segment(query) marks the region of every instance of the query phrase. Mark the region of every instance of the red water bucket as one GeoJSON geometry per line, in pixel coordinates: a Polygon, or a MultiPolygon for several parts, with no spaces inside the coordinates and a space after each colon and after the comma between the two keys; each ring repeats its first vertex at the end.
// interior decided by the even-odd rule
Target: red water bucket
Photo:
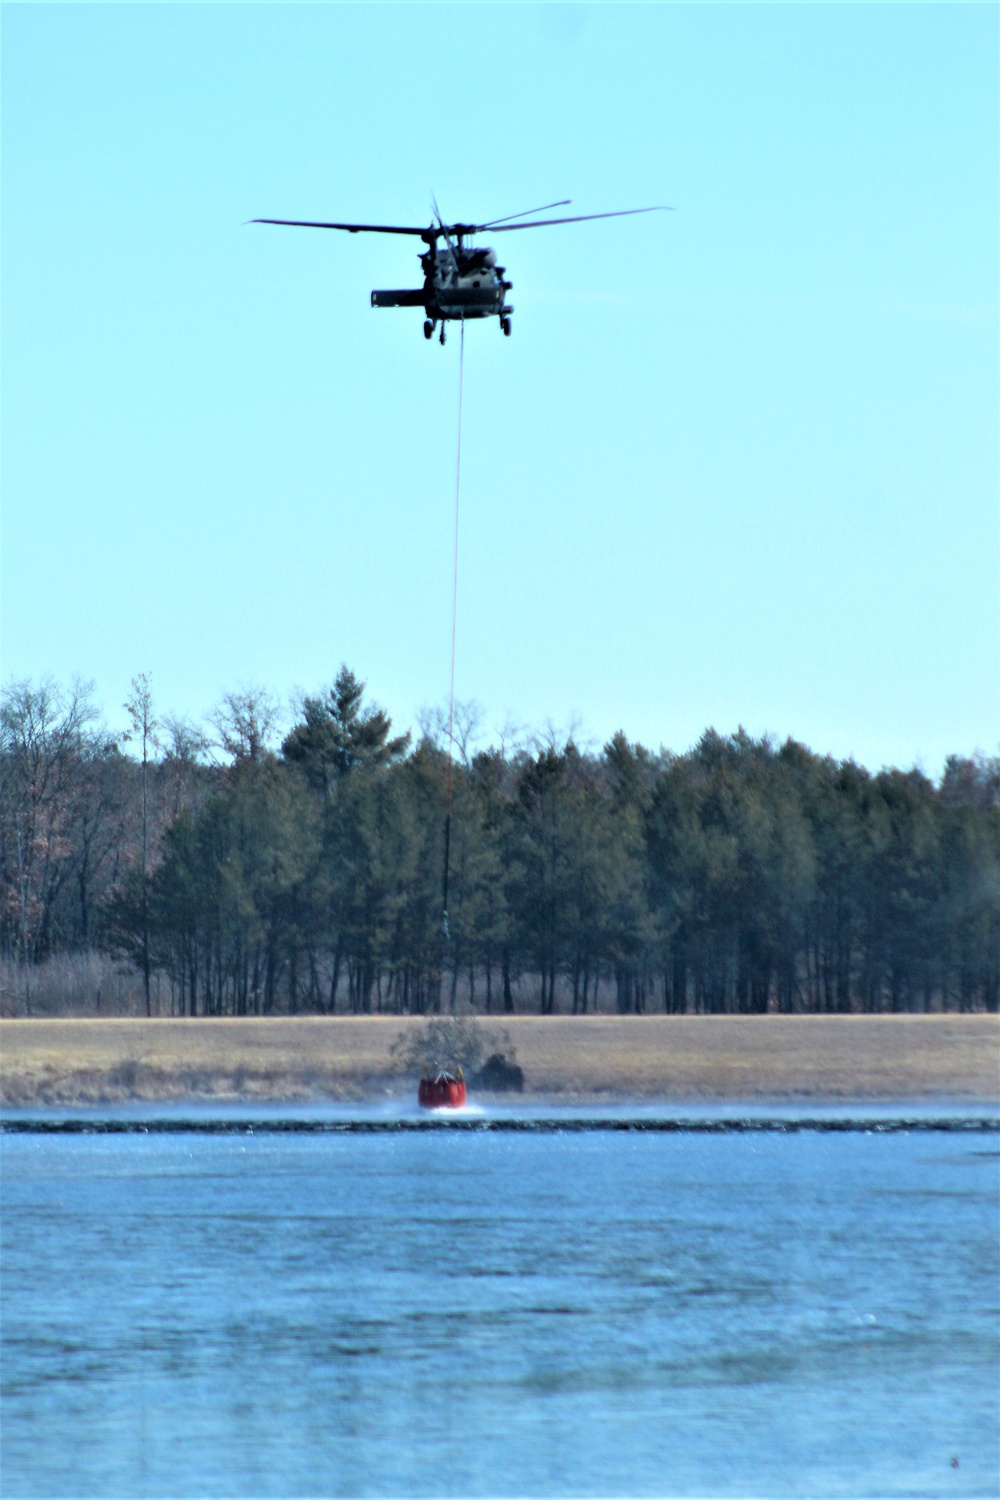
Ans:
{"type": "Polygon", "coordinates": [[[439,1108],[459,1108],[466,1104],[466,1086],[463,1078],[442,1071],[431,1077],[424,1076],[420,1082],[418,1092],[418,1103],[423,1107],[434,1109],[439,1108]]]}

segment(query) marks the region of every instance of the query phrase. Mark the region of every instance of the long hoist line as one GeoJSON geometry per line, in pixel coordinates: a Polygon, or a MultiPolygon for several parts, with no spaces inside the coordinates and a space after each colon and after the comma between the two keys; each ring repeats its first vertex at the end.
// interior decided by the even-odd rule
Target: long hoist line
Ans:
{"type": "Polygon", "coordinates": [[[450,941],[448,909],[450,853],[450,834],[453,776],[454,693],[456,648],[460,488],[465,321],[463,317],[460,328],[457,436],[455,479],[453,544],[453,583],[450,672],[447,781],[444,852],[442,927],[445,939],[450,941]]]}

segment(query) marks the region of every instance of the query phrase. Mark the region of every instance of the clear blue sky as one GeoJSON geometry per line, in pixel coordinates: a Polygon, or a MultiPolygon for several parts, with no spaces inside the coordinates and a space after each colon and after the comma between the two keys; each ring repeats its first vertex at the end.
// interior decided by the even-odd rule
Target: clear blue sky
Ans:
{"type": "Polygon", "coordinates": [[[992,6],[53,6],[3,9],[3,676],[92,677],[112,721],[135,673],[149,671],[159,707],[201,718],[225,689],[252,682],[316,690],[345,659],[402,725],[447,695],[458,342],[425,344],[419,311],[371,311],[370,288],[419,285],[414,241],[244,225],[254,215],[426,223],[432,190],[447,217],[486,219],[568,196],[579,214],[667,201],[678,212],[500,236],[516,311],[509,341],[492,322],[467,330],[457,695],[483,704],[490,724],[583,721],[582,737],[600,743],[618,727],[649,744],[686,749],[707,726],[794,735],[822,752],[938,770],[947,752],[995,751],[1000,727],[998,539],[998,10],[992,6]]]}

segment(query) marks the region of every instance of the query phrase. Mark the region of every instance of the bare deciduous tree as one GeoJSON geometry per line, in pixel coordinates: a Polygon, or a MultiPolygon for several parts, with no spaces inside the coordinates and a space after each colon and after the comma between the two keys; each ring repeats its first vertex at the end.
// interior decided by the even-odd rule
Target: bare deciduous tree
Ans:
{"type": "Polygon", "coordinates": [[[259,761],[270,748],[274,740],[279,716],[278,704],[272,694],[262,687],[251,685],[226,694],[210,716],[210,721],[219,735],[218,746],[235,761],[246,759],[259,761]]]}
{"type": "Polygon", "coordinates": [[[141,868],[143,903],[142,964],[146,1015],[151,1015],[148,892],[148,763],[150,750],[159,747],[159,723],[154,714],[149,674],[140,674],[132,680],[130,694],[124,705],[131,725],[123,738],[126,742],[135,741],[141,750],[141,868]]]}
{"type": "MultiPolygon", "coordinates": [[[[455,702],[451,726],[451,742],[461,764],[469,766],[476,745],[480,741],[485,715],[482,706],[474,700],[455,702]]],[[[417,717],[422,737],[436,748],[447,751],[449,744],[449,718],[448,707],[422,708],[417,717]]]]}
{"type": "Polygon", "coordinates": [[[68,836],[74,783],[79,773],[89,725],[96,719],[92,685],[76,679],[66,693],[47,677],[36,687],[28,679],[11,683],[0,697],[0,861],[4,925],[13,917],[24,975],[26,1010],[31,1013],[30,970],[46,943],[54,902],[69,875],[72,845],[68,836]]]}

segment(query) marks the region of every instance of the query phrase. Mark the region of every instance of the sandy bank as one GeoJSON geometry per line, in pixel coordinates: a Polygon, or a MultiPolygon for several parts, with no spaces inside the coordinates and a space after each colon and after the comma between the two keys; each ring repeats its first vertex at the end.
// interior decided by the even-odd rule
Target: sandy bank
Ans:
{"type": "MultiPolygon", "coordinates": [[[[526,1089],[534,1096],[590,1097],[627,1096],[672,1100],[855,1100],[1000,1099],[1000,1016],[875,1017],[515,1017],[492,1023],[505,1031],[526,1074],[526,1089]]],[[[240,1098],[249,1099],[354,1098],[408,1090],[415,1085],[396,1065],[389,1050],[401,1033],[422,1026],[421,1020],[395,1017],[313,1017],[242,1020],[69,1019],[0,1021],[0,1090],[6,1104],[110,1102],[128,1099],[240,1098]]]]}

